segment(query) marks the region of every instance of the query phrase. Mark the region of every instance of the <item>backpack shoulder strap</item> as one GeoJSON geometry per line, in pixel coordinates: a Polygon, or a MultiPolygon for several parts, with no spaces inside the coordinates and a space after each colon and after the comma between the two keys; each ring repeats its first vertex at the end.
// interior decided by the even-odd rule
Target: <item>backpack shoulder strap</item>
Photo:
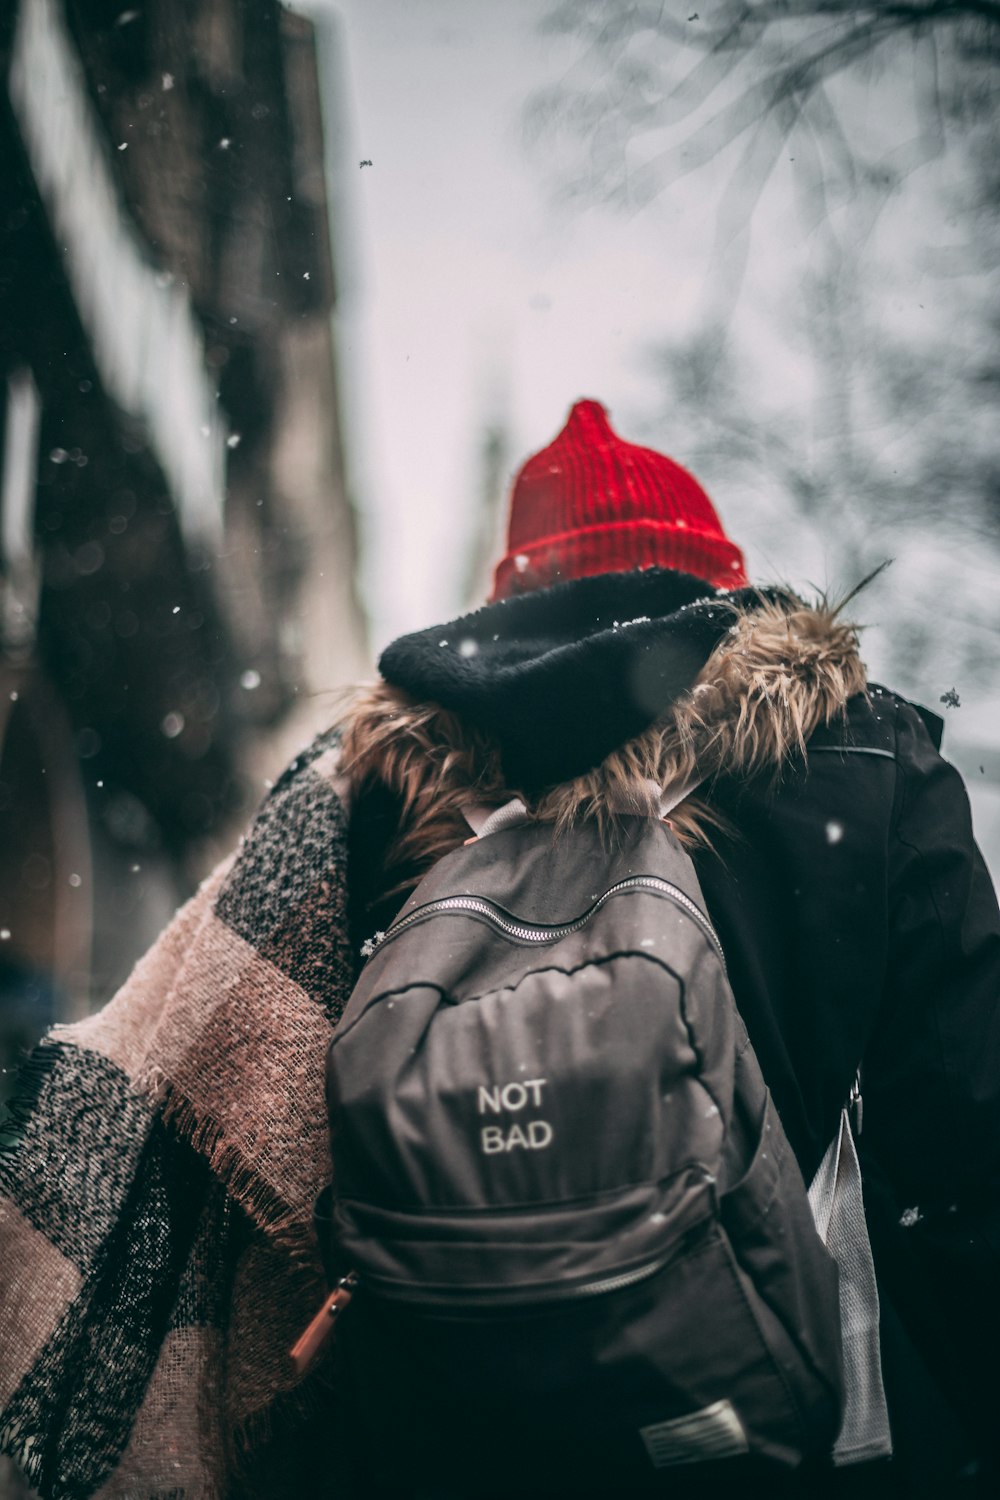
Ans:
{"type": "Polygon", "coordinates": [[[508,802],[499,805],[470,802],[462,805],[461,812],[476,838],[479,838],[528,821],[527,807],[519,797],[513,797],[508,802]]]}
{"type": "MultiPolygon", "coordinates": [[[[480,838],[527,821],[529,816],[523,799],[515,796],[504,804],[480,803],[470,801],[461,807],[462,814],[476,837],[480,838]]],[[[659,818],[664,818],[702,783],[704,777],[696,776],[686,781],[677,783],[663,790],[657,783],[650,783],[654,791],[659,794],[659,818]]]]}

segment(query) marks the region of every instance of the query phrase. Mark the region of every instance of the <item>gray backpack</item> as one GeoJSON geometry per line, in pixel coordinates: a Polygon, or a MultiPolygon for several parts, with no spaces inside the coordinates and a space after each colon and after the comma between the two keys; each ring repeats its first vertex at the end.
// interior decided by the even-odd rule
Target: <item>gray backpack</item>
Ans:
{"type": "Polygon", "coordinates": [[[438,862],[373,949],[330,1047],[326,1074],[335,1171],[330,1230],[336,1263],[355,1295],[337,1333],[344,1378],[379,1484],[433,1483],[436,1493],[676,1489],[675,1465],[739,1474],[831,1453],[841,1417],[842,1381],[836,1269],[817,1233],[802,1179],[732,997],[720,943],[707,917],[692,863],[663,822],[626,817],[612,844],[589,822],[561,835],[534,822],[489,832],[438,862]]]}

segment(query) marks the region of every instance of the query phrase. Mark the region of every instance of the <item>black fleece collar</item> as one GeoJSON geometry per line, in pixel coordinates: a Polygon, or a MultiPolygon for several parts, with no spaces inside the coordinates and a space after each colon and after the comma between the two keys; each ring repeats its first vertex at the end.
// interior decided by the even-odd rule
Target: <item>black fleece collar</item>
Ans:
{"type": "Polygon", "coordinates": [[[421,701],[435,701],[499,741],[507,784],[533,797],[547,787],[573,778],[597,766],[613,749],[650,727],[693,682],[739,610],[758,601],[762,594],[754,588],[719,594],[701,579],[673,571],[650,569],[571,580],[493,604],[449,623],[400,638],[385,649],[378,664],[384,679],[421,701]]]}

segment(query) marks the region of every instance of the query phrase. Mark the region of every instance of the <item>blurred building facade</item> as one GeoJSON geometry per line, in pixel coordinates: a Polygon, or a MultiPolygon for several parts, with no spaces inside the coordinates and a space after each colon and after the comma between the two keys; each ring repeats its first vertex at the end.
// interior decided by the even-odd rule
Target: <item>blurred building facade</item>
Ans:
{"type": "Polygon", "coordinates": [[[264,777],[334,709],[326,690],[355,679],[366,669],[365,624],[355,589],[356,531],[346,484],[331,315],[336,301],[315,39],[310,22],[269,0],[147,0],[138,8],[103,0],[19,0],[0,17],[0,809],[0,1066],[53,1019],[76,1015],[108,996],[184,895],[229,844],[259,797],[264,777]]]}

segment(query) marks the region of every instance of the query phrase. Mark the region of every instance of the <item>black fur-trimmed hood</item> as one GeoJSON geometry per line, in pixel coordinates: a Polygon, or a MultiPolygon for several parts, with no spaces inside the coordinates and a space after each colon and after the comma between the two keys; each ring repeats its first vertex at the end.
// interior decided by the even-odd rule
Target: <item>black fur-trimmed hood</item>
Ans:
{"type": "Polygon", "coordinates": [[[384,679],[418,701],[434,701],[499,743],[508,784],[535,795],[545,787],[571,780],[598,765],[613,749],[645,731],[691,686],[741,611],[777,594],[747,589],[725,595],[690,575],[661,570],[601,575],[567,582],[487,606],[448,624],[405,636],[388,647],[378,663],[384,679]]]}
{"type": "MultiPolygon", "coordinates": [[[[856,639],[825,604],[810,608],[787,589],[715,591],[700,579],[667,570],[644,570],[574,580],[488,606],[452,622],[403,637],[385,649],[379,664],[384,680],[416,702],[438,704],[499,746],[506,783],[533,797],[588,773],[618,748],[665,720],[704,675],[710,663],[742,651],[742,662],[759,670],[754,682],[747,672],[746,697],[755,689],[765,697],[796,684],[793,714],[800,723],[811,716],[807,698],[819,688],[816,666],[856,662],[856,639]],[[759,674],[771,668],[772,683],[759,674]]],[[[725,717],[741,719],[740,673],[731,660],[726,668],[725,717]]],[[[825,685],[823,717],[828,716],[830,692],[840,699],[845,680],[825,685]]],[[[864,685],[859,662],[848,687],[864,685]]]]}
{"type": "Polygon", "coordinates": [[[719,776],[778,778],[789,755],[802,752],[812,732],[843,714],[848,700],[867,686],[855,631],[825,599],[809,605],[785,588],[716,594],[703,581],[671,572],[652,570],[575,580],[509,600],[394,642],[381,657],[382,681],[361,693],[343,724],[344,771],[357,794],[379,787],[397,808],[391,864],[411,878],[468,836],[464,810],[472,803],[497,806],[519,792],[533,817],[564,827],[581,817],[658,816],[662,792],[689,791],[670,814],[675,833],[693,845],[711,838],[712,801],[699,790],[719,776]]]}
{"type": "Polygon", "coordinates": [[[785,762],[821,724],[831,724],[866,684],[855,631],[825,599],[809,605],[787,589],[747,589],[716,595],[699,579],[665,571],[641,571],[574,580],[487,607],[455,621],[396,640],[381,657],[384,679],[361,693],[343,724],[343,767],[356,791],[377,786],[397,804],[399,833],[390,861],[412,876],[468,836],[465,809],[471,803],[498,805],[520,792],[533,817],[565,827],[579,817],[658,816],[662,793],[688,791],[669,816],[676,833],[693,844],[711,837],[712,799],[689,789],[724,775],[779,777],[785,762]]]}

